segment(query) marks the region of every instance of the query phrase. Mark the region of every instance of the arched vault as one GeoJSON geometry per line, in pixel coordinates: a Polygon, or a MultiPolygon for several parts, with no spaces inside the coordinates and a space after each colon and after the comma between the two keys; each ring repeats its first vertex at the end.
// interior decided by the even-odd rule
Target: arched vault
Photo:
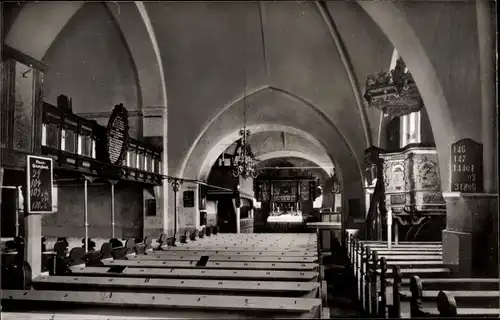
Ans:
{"type": "MultiPolygon", "coordinates": [[[[155,35],[142,1],[136,1],[128,3],[106,3],[107,7],[119,26],[128,47],[138,75],[142,104],[142,108],[157,108],[166,109],[167,105],[166,88],[161,60],[155,35]]],[[[5,44],[42,62],[47,51],[58,35],[72,17],[85,3],[77,0],[76,2],[30,2],[26,3],[13,24],[5,38],[5,44]],[[43,32],[39,31],[43,27],[43,32]]]]}
{"type": "Polygon", "coordinates": [[[299,151],[281,150],[276,150],[278,151],[269,152],[257,155],[257,160],[261,161],[265,161],[271,159],[279,158],[292,157],[304,159],[314,163],[325,172],[328,176],[332,174],[333,164],[331,161],[325,161],[325,159],[321,159],[314,155],[313,155],[299,151]]]}
{"type": "MultiPolygon", "coordinates": [[[[335,165],[339,170],[340,178],[350,182],[344,186],[344,191],[355,197],[362,198],[362,170],[359,162],[348,142],[337,129],[334,123],[322,114],[317,107],[291,94],[275,88],[266,87],[255,91],[246,97],[247,107],[247,127],[254,133],[269,131],[280,131],[303,136],[309,140],[321,145],[330,159],[335,159],[335,165]]],[[[209,171],[219,155],[230,145],[239,138],[239,131],[243,125],[242,120],[243,104],[241,99],[226,108],[214,118],[210,122],[200,135],[187,154],[180,170],[180,176],[193,179],[201,179],[208,176],[209,171]]]]}

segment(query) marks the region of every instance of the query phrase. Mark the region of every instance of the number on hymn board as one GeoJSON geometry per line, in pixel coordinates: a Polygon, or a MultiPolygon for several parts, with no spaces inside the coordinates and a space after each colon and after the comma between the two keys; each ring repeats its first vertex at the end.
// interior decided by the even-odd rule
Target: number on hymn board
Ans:
{"type": "Polygon", "coordinates": [[[52,167],[52,159],[32,156],[28,156],[27,166],[28,200],[28,211],[31,213],[41,213],[52,212],[52,188],[53,184],[52,167]]]}
{"type": "Polygon", "coordinates": [[[478,192],[482,192],[483,179],[482,172],[482,144],[481,144],[470,139],[463,139],[451,145],[451,190],[455,192],[471,193],[478,192]]]}

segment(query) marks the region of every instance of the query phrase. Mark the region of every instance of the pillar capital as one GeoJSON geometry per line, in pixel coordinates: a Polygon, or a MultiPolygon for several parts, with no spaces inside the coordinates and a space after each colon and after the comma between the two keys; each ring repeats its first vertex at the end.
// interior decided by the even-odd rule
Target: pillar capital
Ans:
{"type": "Polygon", "coordinates": [[[143,117],[154,117],[152,118],[158,117],[162,117],[167,115],[167,108],[163,106],[145,106],[147,107],[143,107],[142,110],[143,117]]]}
{"type": "Polygon", "coordinates": [[[165,132],[164,128],[167,124],[167,108],[163,106],[151,106],[147,107],[143,107],[142,111],[143,115],[143,137],[165,137],[165,132]]]}

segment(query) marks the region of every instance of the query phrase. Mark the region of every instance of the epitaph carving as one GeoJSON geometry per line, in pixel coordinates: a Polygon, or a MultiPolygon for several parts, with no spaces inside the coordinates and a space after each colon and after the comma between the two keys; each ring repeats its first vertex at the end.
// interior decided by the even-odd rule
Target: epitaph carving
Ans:
{"type": "Polygon", "coordinates": [[[112,164],[120,164],[123,160],[126,154],[128,144],[129,134],[128,114],[126,109],[123,107],[123,103],[118,105],[116,105],[110,117],[107,128],[106,143],[106,148],[109,162],[112,164]]]}

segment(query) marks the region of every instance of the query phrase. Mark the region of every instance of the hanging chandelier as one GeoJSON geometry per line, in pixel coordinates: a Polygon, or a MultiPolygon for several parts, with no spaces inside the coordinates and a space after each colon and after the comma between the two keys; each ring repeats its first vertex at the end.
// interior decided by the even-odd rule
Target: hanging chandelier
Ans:
{"type": "MultiPolygon", "coordinates": [[[[246,61],[246,49],[245,47],[243,60],[245,64],[243,84],[243,129],[241,129],[239,133],[241,137],[237,142],[236,148],[233,157],[233,177],[241,177],[245,179],[249,177],[256,178],[258,174],[256,170],[256,160],[251,149],[249,142],[250,131],[246,127],[246,117],[247,105],[246,101],[247,89],[246,74],[247,70],[246,61]]],[[[245,22],[245,36],[246,34],[246,20],[245,22]]]]}
{"type": "Polygon", "coordinates": [[[245,179],[249,177],[256,178],[258,174],[256,168],[256,160],[254,156],[249,143],[248,138],[250,134],[250,130],[247,130],[245,125],[244,128],[238,133],[243,137],[238,140],[233,158],[233,176],[236,177],[240,176],[245,179]]]}
{"type": "Polygon", "coordinates": [[[389,72],[381,72],[377,74],[368,75],[366,83],[366,91],[364,97],[368,103],[369,107],[377,108],[383,112],[385,116],[394,117],[403,116],[420,110],[423,106],[423,101],[411,74],[407,69],[403,60],[399,58],[394,69],[389,72]]]}

